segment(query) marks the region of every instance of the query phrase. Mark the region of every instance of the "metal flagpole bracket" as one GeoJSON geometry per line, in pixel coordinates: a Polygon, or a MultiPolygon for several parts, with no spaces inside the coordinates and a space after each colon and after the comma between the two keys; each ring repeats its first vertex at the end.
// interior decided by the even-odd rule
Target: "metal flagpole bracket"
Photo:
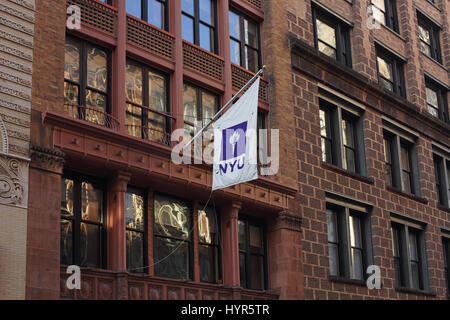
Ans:
{"type": "Polygon", "coordinates": [[[263,72],[263,70],[267,67],[264,65],[241,89],[221,108],[205,126],[199,130],[189,142],[183,147],[183,151],[190,146],[195,139],[197,139],[200,134],[222,115],[222,114],[228,107],[230,105],[235,102],[235,100],[239,99],[240,94],[248,88],[263,72]]]}

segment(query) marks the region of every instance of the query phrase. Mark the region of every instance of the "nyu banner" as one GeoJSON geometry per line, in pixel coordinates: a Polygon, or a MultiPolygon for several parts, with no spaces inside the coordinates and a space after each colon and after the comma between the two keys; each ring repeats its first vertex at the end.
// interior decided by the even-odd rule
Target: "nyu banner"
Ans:
{"type": "Polygon", "coordinates": [[[213,176],[213,190],[224,188],[237,184],[257,179],[258,178],[257,159],[257,116],[258,98],[260,78],[258,77],[248,91],[222,116],[215,122],[214,137],[214,153],[213,176]]]}

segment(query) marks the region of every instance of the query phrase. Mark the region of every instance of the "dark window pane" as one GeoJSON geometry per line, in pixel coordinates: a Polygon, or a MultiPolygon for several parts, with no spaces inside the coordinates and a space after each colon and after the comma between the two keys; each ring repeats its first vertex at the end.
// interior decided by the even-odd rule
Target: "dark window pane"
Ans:
{"type": "Polygon", "coordinates": [[[253,48],[257,48],[259,47],[258,42],[258,25],[251,22],[246,19],[244,19],[244,25],[245,43],[253,47],[253,48]]]}
{"type": "Polygon", "coordinates": [[[155,234],[164,236],[182,238],[187,239],[189,236],[190,214],[190,209],[186,203],[177,199],[171,197],[160,195],[155,195],[154,206],[154,216],[155,234]]]}
{"type": "Polygon", "coordinates": [[[153,25],[161,29],[165,28],[164,27],[164,18],[163,20],[164,14],[164,5],[160,2],[156,0],[149,0],[148,5],[148,22],[153,25]]]}
{"type": "Polygon", "coordinates": [[[263,243],[262,232],[261,228],[251,225],[249,225],[250,246],[250,247],[252,251],[262,253],[263,243]]]}
{"type": "Polygon", "coordinates": [[[62,221],[61,219],[61,227],[60,250],[60,263],[65,265],[69,265],[73,264],[73,242],[72,225],[72,221],[63,219],[62,221]]]}
{"type": "Polygon", "coordinates": [[[65,216],[73,216],[74,212],[73,210],[74,208],[74,196],[73,191],[74,185],[74,181],[70,179],[64,179],[64,177],[61,181],[61,197],[62,195],[61,204],[61,214],[65,216]]]}
{"type": "Polygon", "coordinates": [[[142,137],[142,108],[127,104],[126,117],[126,121],[127,131],[129,135],[140,138],[142,137]]]}
{"type": "Polygon", "coordinates": [[[327,210],[327,222],[328,238],[328,242],[332,242],[337,243],[338,241],[338,233],[337,218],[337,213],[331,210],[327,210]]]}
{"type": "Polygon", "coordinates": [[[88,47],[87,52],[87,85],[100,91],[106,92],[107,88],[107,56],[106,52],[96,48],[92,47],[88,47]]]}
{"type": "Polygon", "coordinates": [[[338,249],[337,245],[329,243],[328,245],[329,251],[329,259],[330,271],[330,275],[337,276],[339,275],[339,258],[338,249]]]}
{"type": "Polygon", "coordinates": [[[82,186],[81,191],[81,199],[82,201],[81,206],[82,214],[81,216],[82,220],[94,222],[102,222],[103,206],[103,190],[96,188],[90,183],[83,182],[81,186],[82,186]]]}
{"type": "Polygon", "coordinates": [[[200,281],[205,282],[216,282],[216,267],[218,262],[216,256],[217,256],[216,251],[216,247],[212,246],[203,245],[199,245],[199,261],[200,281]]]}
{"type": "Polygon", "coordinates": [[[363,277],[364,272],[363,267],[363,260],[362,251],[357,249],[352,249],[352,278],[355,279],[359,280],[363,280],[364,276],[363,277]]]}
{"type": "Polygon", "coordinates": [[[239,255],[239,261],[240,279],[240,283],[243,288],[247,288],[246,273],[246,254],[241,252],[239,255]]]}
{"type": "Polygon", "coordinates": [[[356,157],[355,150],[348,148],[346,146],[344,156],[345,157],[344,161],[345,159],[344,165],[345,163],[345,168],[343,169],[346,169],[352,172],[356,172],[356,157]]]}
{"type": "Polygon", "coordinates": [[[144,265],[144,235],[143,233],[127,230],[126,231],[126,252],[127,270],[134,272],[145,272],[144,265]]]}
{"type": "Polygon", "coordinates": [[[129,14],[141,19],[142,17],[141,0],[126,0],[126,12],[129,14]]]}
{"type": "Polygon", "coordinates": [[[246,47],[245,50],[246,68],[251,71],[253,72],[257,72],[258,70],[259,65],[258,56],[258,52],[255,50],[248,47],[246,47]]]}
{"type": "Polygon", "coordinates": [[[85,223],[81,223],[80,228],[80,256],[81,266],[88,267],[100,267],[100,263],[101,259],[100,250],[101,245],[100,240],[100,227],[96,225],[93,225],[85,223]]]}
{"type": "Polygon", "coordinates": [[[154,237],[154,254],[155,272],[155,276],[179,279],[189,279],[189,250],[188,243],[171,239],[166,239],[158,237],[154,237]]]}
{"type": "Polygon", "coordinates": [[[239,249],[242,250],[246,250],[247,244],[246,227],[246,223],[243,221],[238,221],[238,229],[239,245],[239,249]]]}
{"type": "Polygon", "coordinates": [[[194,20],[191,18],[185,15],[183,15],[182,18],[182,35],[183,39],[192,43],[194,43],[194,20]]]}
{"type": "Polygon", "coordinates": [[[251,271],[250,274],[250,289],[259,290],[263,290],[264,288],[264,260],[262,256],[252,255],[250,255],[250,266],[249,266],[251,271]]]}

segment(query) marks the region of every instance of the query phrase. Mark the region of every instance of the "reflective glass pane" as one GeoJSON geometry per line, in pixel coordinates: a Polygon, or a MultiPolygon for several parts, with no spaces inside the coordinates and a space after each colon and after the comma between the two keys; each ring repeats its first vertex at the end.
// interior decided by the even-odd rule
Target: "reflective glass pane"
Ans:
{"type": "Polygon", "coordinates": [[[142,134],[141,130],[142,128],[142,109],[139,107],[134,106],[129,104],[127,104],[126,121],[126,126],[128,134],[135,137],[141,138],[142,134]]]}
{"type": "Polygon", "coordinates": [[[319,112],[320,120],[320,125],[321,135],[324,137],[328,137],[327,131],[328,132],[327,128],[327,124],[326,113],[324,110],[320,110],[319,112]]]}
{"type": "Polygon", "coordinates": [[[360,250],[356,249],[352,249],[352,278],[355,279],[359,280],[363,280],[363,260],[362,253],[360,250]]]}
{"type": "Polygon", "coordinates": [[[426,90],[426,95],[427,103],[431,105],[436,108],[438,108],[438,99],[437,92],[427,87],[426,90]]]}
{"type": "Polygon", "coordinates": [[[385,138],[384,141],[384,147],[385,161],[388,163],[392,163],[391,152],[391,144],[390,140],[389,140],[385,138]]]}
{"type": "Polygon", "coordinates": [[[335,29],[324,22],[318,19],[316,19],[317,29],[317,35],[318,39],[334,49],[336,49],[336,34],[335,29]]]}
{"type": "Polygon", "coordinates": [[[379,84],[384,88],[390,91],[393,91],[393,83],[388,81],[385,79],[380,77],[379,80],[379,84]]]}
{"type": "Polygon", "coordinates": [[[80,55],[80,51],[78,45],[74,42],[67,38],[65,46],[65,63],[64,78],[75,82],[79,83],[80,70],[79,67],[80,55]]]}
{"type": "Polygon", "coordinates": [[[216,282],[216,271],[217,263],[215,251],[217,250],[214,246],[199,245],[199,261],[200,281],[205,282],[216,282]]]}
{"type": "Polygon", "coordinates": [[[199,0],[199,2],[200,20],[207,23],[211,25],[214,25],[214,19],[213,14],[214,16],[213,5],[212,0],[199,0]]]}
{"type": "Polygon", "coordinates": [[[153,112],[148,112],[148,131],[147,138],[151,141],[157,142],[160,143],[165,143],[166,131],[166,125],[165,121],[166,121],[164,116],[153,112]]]}
{"type": "Polygon", "coordinates": [[[99,93],[95,92],[91,90],[87,90],[86,99],[86,106],[87,108],[85,114],[85,120],[101,125],[105,125],[106,101],[106,97],[99,93]]]}
{"type": "Polygon", "coordinates": [[[350,215],[350,242],[352,247],[361,248],[362,248],[361,227],[361,223],[360,218],[356,217],[357,216],[350,215]]]}
{"type": "Polygon", "coordinates": [[[238,65],[241,65],[241,58],[240,47],[240,43],[234,40],[230,40],[230,46],[231,62],[232,62],[238,65]]]}
{"type": "Polygon", "coordinates": [[[420,47],[421,51],[422,52],[427,55],[430,56],[431,54],[431,47],[427,44],[421,41],[420,43],[420,47]]]}
{"type": "Polygon", "coordinates": [[[153,25],[161,29],[165,28],[164,27],[164,5],[160,2],[156,0],[149,0],[148,5],[148,22],[153,25]]]}
{"type": "Polygon", "coordinates": [[[201,23],[199,25],[199,35],[200,39],[199,46],[204,49],[209,51],[213,51],[213,35],[214,37],[213,29],[201,23]]]}
{"type": "Polygon", "coordinates": [[[410,256],[410,260],[418,261],[419,259],[417,243],[417,235],[413,232],[410,231],[409,234],[409,244],[410,256]]]}
{"type": "Polygon", "coordinates": [[[229,29],[230,36],[240,40],[240,19],[238,15],[231,11],[229,13],[229,25],[230,31],[229,29]]]}
{"type": "Polygon", "coordinates": [[[143,97],[142,70],[141,68],[129,63],[126,66],[126,97],[127,101],[133,102],[142,105],[143,103],[143,97]]]}
{"type": "Polygon", "coordinates": [[[401,154],[402,166],[403,170],[405,170],[409,171],[410,169],[409,148],[403,145],[401,147],[401,154]]]}
{"type": "Polygon", "coordinates": [[[144,200],[143,196],[128,192],[126,194],[126,228],[130,228],[135,229],[141,231],[145,231],[144,216],[145,212],[144,211],[145,207],[144,206],[144,200]]]}
{"type": "Polygon", "coordinates": [[[95,222],[102,222],[103,204],[103,190],[96,188],[91,184],[86,182],[82,182],[81,187],[81,201],[82,199],[81,208],[81,216],[82,220],[90,221],[95,222]]]}
{"type": "Polygon", "coordinates": [[[142,13],[141,4],[141,0],[126,0],[126,12],[131,15],[136,17],[142,19],[142,13]]]}
{"type": "Polygon", "coordinates": [[[78,105],[79,87],[76,85],[71,84],[67,82],[64,82],[64,99],[65,103],[68,103],[78,105]]]}
{"type": "Polygon", "coordinates": [[[127,270],[133,272],[137,272],[141,273],[146,272],[146,268],[144,268],[144,235],[143,233],[127,230],[126,231],[126,252],[127,270]]]}
{"type": "Polygon", "coordinates": [[[328,241],[331,242],[338,242],[338,238],[337,221],[337,213],[331,210],[327,210],[327,223],[328,237],[328,241]]]}
{"type": "Polygon", "coordinates": [[[392,231],[393,247],[393,251],[394,257],[400,257],[399,244],[398,240],[399,236],[399,232],[396,227],[391,229],[392,231]]]}
{"type": "Polygon", "coordinates": [[[71,265],[73,262],[73,250],[72,225],[72,221],[63,219],[61,222],[60,248],[60,263],[66,265],[71,265]]]}
{"type": "Polygon", "coordinates": [[[189,15],[194,15],[194,0],[181,0],[181,3],[182,11],[191,14],[189,15]]]}
{"type": "Polygon", "coordinates": [[[253,48],[257,48],[259,47],[258,40],[258,25],[246,19],[244,19],[244,27],[245,39],[245,43],[253,47],[253,48]]]}
{"type": "Polygon", "coordinates": [[[87,52],[87,85],[92,88],[94,88],[103,92],[107,92],[107,56],[106,52],[94,47],[88,47],[87,52]]]}
{"type": "Polygon", "coordinates": [[[183,102],[184,108],[184,120],[186,121],[193,122],[198,119],[197,118],[197,98],[196,89],[193,87],[186,84],[184,84],[183,102]]]}
{"type": "Polygon", "coordinates": [[[188,243],[170,239],[166,239],[158,237],[154,237],[154,261],[155,265],[154,268],[155,276],[178,279],[189,279],[189,250],[188,243]]]}
{"type": "Polygon", "coordinates": [[[355,146],[354,129],[354,125],[352,122],[345,120],[342,121],[343,141],[344,145],[347,146],[354,148],[355,146]]]}
{"type": "Polygon", "coordinates": [[[194,20],[191,18],[185,15],[182,15],[182,35],[183,39],[192,43],[194,43],[194,20]]]}
{"type": "Polygon", "coordinates": [[[381,10],[376,7],[372,6],[372,10],[374,19],[380,23],[384,25],[386,24],[385,21],[385,13],[381,10]]]}
{"type": "Polygon", "coordinates": [[[386,0],[372,0],[372,2],[371,0],[372,4],[376,5],[378,8],[384,11],[385,11],[385,3],[384,1],[386,0]]]}
{"type": "Polygon", "coordinates": [[[380,75],[381,75],[386,79],[391,81],[393,80],[392,73],[392,65],[382,58],[378,57],[377,56],[378,67],[380,75]]]}
{"type": "Polygon", "coordinates": [[[249,266],[251,271],[250,276],[250,289],[259,290],[264,290],[264,260],[262,256],[252,255],[250,255],[250,266],[249,266]]]}
{"type": "Polygon", "coordinates": [[[154,219],[155,233],[160,235],[172,237],[178,237],[187,239],[189,235],[190,216],[191,214],[189,206],[183,201],[170,197],[156,194],[154,198],[154,219]]]}
{"type": "Polygon", "coordinates": [[[211,208],[207,207],[208,208],[198,210],[198,221],[199,241],[203,243],[210,244],[218,244],[218,222],[216,216],[215,210],[211,208]]]}
{"type": "Polygon", "coordinates": [[[439,109],[437,109],[434,107],[430,105],[427,105],[428,109],[427,107],[429,113],[433,116],[437,118],[439,118],[439,109]]]}
{"type": "Polygon", "coordinates": [[[336,59],[336,49],[335,49],[320,41],[318,43],[318,48],[319,52],[320,52],[334,59],[336,59]]]}
{"type": "Polygon", "coordinates": [[[263,244],[262,231],[260,227],[249,225],[250,241],[250,247],[253,249],[258,249],[259,252],[261,248],[262,250],[263,244]]]}
{"type": "Polygon", "coordinates": [[[337,276],[339,275],[339,258],[338,249],[337,245],[329,243],[328,245],[329,253],[329,259],[330,275],[337,276]]]}
{"type": "Polygon", "coordinates": [[[149,71],[149,90],[150,98],[149,96],[150,104],[150,108],[151,108],[160,112],[168,112],[167,108],[166,99],[167,95],[166,90],[166,78],[159,74],[149,71]]]}
{"type": "Polygon", "coordinates": [[[344,169],[354,172],[356,171],[356,155],[354,150],[347,147],[345,147],[344,158],[344,169]]]}
{"type": "Polygon", "coordinates": [[[246,265],[246,255],[243,253],[239,253],[239,263],[240,279],[240,283],[243,288],[247,288],[246,274],[247,270],[246,265]]]}
{"type": "Polygon", "coordinates": [[[429,45],[431,44],[430,39],[430,34],[429,30],[425,28],[420,25],[419,26],[419,38],[424,42],[429,45]]]}
{"type": "Polygon", "coordinates": [[[246,69],[247,69],[253,72],[257,72],[258,71],[259,63],[258,56],[258,52],[248,47],[246,47],[245,50],[246,65],[246,69]]]}
{"type": "Polygon", "coordinates": [[[101,263],[101,259],[100,248],[101,247],[100,240],[100,227],[96,225],[93,225],[85,223],[80,223],[80,256],[81,266],[88,267],[100,267],[101,263]]]}
{"type": "Polygon", "coordinates": [[[61,182],[61,214],[64,215],[68,215],[73,216],[74,202],[74,196],[73,192],[74,186],[74,181],[70,179],[62,179],[61,182]]]}
{"type": "Polygon", "coordinates": [[[411,176],[409,172],[402,171],[402,175],[403,191],[411,193],[411,176]]]}
{"type": "Polygon", "coordinates": [[[207,93],[208,92],[202,92],[202,109],[203,114],[202,116],[204,125],[205,124],[215,115],[217,108],[217,98],[215,95],[207,93]]]}
{"type": "Polygon", "coordinates": [[[246,250],[247,242],[246,227],[246,223],[243,221],[238,221],[238,230],[239,244],[239,248],[242,250],[246,250]]]}

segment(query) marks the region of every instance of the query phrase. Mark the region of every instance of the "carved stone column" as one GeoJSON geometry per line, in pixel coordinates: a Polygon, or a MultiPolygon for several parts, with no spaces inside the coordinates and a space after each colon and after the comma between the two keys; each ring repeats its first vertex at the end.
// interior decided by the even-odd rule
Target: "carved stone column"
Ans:
{"type": "Polygon", "coordinates": [[[301,255],[302,251],[301,243],[302,239],[301,230],[301,216],[296,213],[282,210],[270,225],[267,236],[268,240],[268,251],[269,287],[272,289],[280,288],[280,299],[303,299],[304,283],[302,259],[301,255]]]}
{"type": "Polygon", "coordinates": [[[239,262],[238,232],[238,219],[239,211],[241,207],[241,203],[233,203],[224,208],[222,216],[222,224],[223,262],[223,281],[225,286],[234,287],[240,287],[239,262]]]}

